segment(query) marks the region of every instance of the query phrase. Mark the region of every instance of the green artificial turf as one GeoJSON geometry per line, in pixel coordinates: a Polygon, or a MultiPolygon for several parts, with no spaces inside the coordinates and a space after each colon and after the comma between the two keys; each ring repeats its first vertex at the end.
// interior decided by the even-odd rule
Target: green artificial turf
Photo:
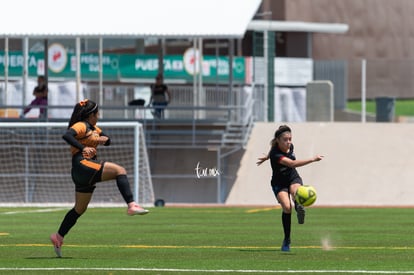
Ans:
{"type": "Polygon", "coordinates": [[[414,208],[307,208],[306,224],[299,225],[294,214],[292,218],[292,240],[290,252],[280,252],[280,246],[282,241],[281,210],[277,208],[233,208],[229,207],[193,208],[151,208],[149,215],[129,217],[125,213],[125,208],[90,208],[66,237],[62,250],[63,258],[56,258],[49,240],[49,234],[56,231],[67,209],[49,208],[0,208],[0,274],[247,274],[262,274],[266,273],[283,274],[378,274],[414,274],[414,255],[413,224],[414,208]]]}
{"type": "MultiPolygon", "coordinates": [[[[395,110],[395,116],[414,116],[414,100],[410,99],[404,99],[400,100],[395,100],[394,106],[395,110]]],[[[361,101],[348,101],[347,104],[347,109],[350,110],[357,112],[361,112],[361,108],[362,104],[361,101]]],[[[376,112],[376,101],[374,100],[367,100],[366,103],[366,112],[371,114],[375,114],[376,112]]]]}

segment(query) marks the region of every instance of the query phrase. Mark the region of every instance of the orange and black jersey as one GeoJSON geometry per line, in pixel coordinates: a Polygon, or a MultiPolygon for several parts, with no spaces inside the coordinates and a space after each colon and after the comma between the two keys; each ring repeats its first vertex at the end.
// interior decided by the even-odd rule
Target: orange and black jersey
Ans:
{"type": "MultiPolygon", "coordinates": [[[[71,126],[63,136],[63,138],[71,147],[71,151],[72,155],[82,151],[84,147],[91,147],[96,148],[99,144],[99,136],[106,136],[98,126],[93,126],[83,120],[82,122],[78,122],[71,126]]],[[[106,146],[110,144],[110,138],[104,145],[106,146]]]]}

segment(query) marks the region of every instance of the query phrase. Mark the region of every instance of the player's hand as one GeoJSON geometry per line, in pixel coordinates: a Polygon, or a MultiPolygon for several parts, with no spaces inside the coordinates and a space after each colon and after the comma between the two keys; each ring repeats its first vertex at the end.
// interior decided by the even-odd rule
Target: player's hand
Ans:
{"type": "Polygon", "coordinates": [[[313,160],[314,162],[322,160],[324,157],[323,155],[316,155],[313,160]]]}
{"type": "Polygon", "coordinates": [[[92,147],[84,147],[82,151],[82,153],[83,157],[89,159],[93,158],[96,154],[96,149],[92,147]]]}
{"type": "Polygon", "coordinates": [[[259,157],[257,162],[256,163],[258,166],[262,164],[264,162],[269,159],[268,155],[264,155],[263,157],[259,157]]]}
{"type": "Polygon", "coordinates": [[[106,136],[100,136],[98,142],[100,145],[104,145],[108,140],[109,138],[106,136]]]}

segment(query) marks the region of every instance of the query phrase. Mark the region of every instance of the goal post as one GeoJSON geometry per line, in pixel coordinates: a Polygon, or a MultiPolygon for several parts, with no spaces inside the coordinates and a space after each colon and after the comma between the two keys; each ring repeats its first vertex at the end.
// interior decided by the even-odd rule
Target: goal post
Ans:
{"type": "MultiPolygon", "coordinates": [[[[71,160],[70,147],[62,138],[67,128],[67,122],[0,122],[0,183],[2,187],[0,194],[0,204],[11,204],[15,205],[24,204],[65,204],[74,202],[74,185],[71,178],[71,160]]],[[[98,160],[114,162],[122,166],[126,169],[135,200],[142,205],[152,205],[154,201],[154,195],[149,162],[143,129],[141,124],[137,122],[98,122],[98,126],[111,138],[111,145],[98,147],[98,160]]],[[[98,182],[91,203],[106,205],[125,203],[114,181],[98,182]]]]}

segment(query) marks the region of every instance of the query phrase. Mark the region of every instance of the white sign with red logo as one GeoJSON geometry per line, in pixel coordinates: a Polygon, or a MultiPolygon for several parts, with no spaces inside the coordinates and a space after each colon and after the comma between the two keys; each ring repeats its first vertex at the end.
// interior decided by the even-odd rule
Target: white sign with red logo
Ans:
{"type": "Polygon", "coordinates": [[[184,67],[188,74],[192,75],[196,75],[200,73],[200,68],[203,75],[209,75],[210,73],[210,65],[208,62],[204,62],[203,58],[204,57],[200,56],[200,51],[197,49],[192,48],[188,48],[185,52],[183,56],[184,67]],[[200,65],[201,62],[201,67],[200,65]]]}
{"type": "Polygon", "coordinates": [[[59,72],[63,71],[66,66],[67,62],[67,53],[63,45],[56,43],[49,45],[48,54],[48,65],[49,69],[55,73],[59,73],[59,72]]]}

